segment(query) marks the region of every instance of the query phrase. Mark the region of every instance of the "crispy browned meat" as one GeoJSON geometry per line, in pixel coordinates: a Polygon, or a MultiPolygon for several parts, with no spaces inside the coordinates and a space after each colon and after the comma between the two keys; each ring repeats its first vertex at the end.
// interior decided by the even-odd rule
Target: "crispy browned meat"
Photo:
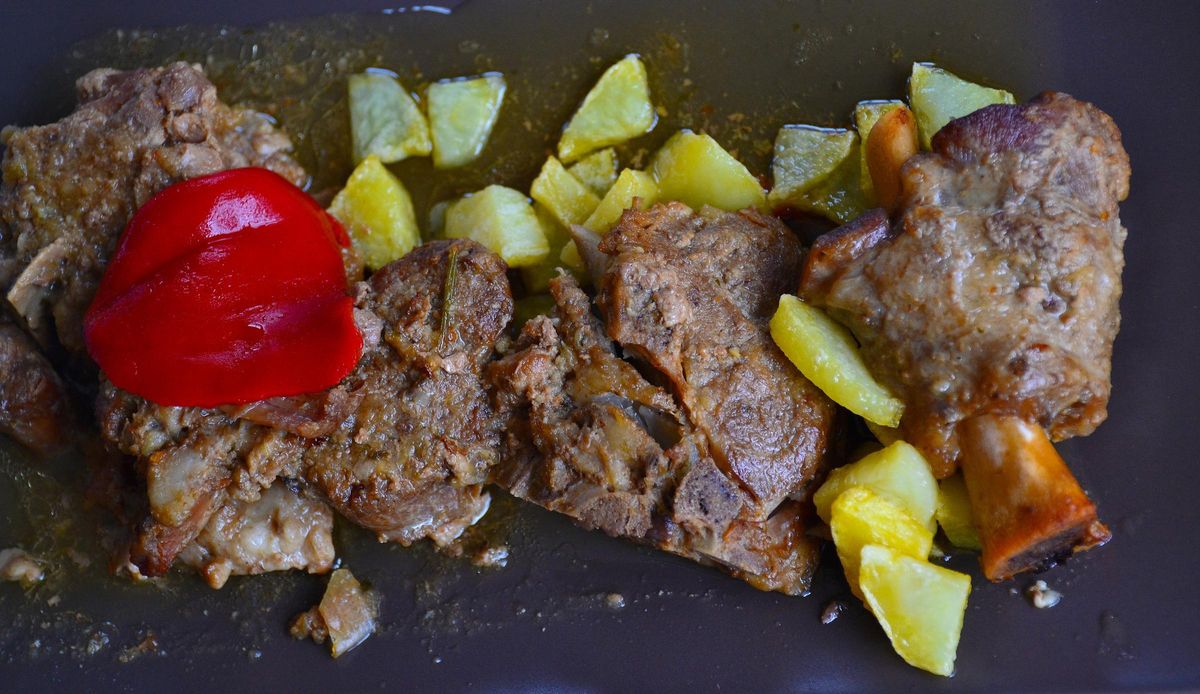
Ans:
{"type": "Polygon", "coordinates": [[[167,67],[123,72],[105,68],[87,73],[77,83],[79,106],[70,116],[50,125],[7,129],[4,133],[3,185],[0,189],[0,287],[43,345],[58,342],[76,359],[85,359],[82,337],[82,316],[90,302],[116,240],[137,207],[171,183],[231,168],[258,166],[271,169],[300,186],[308,179],[303,169],[289,157],[291,142],[264,117],[251,111],[230,108],[218,100],[215,88],[198,68],[178,62],[167,67]]]}
{"type": "Polygon", "coordinates": [[[779,294],[793,282],[799,263],[798,243],[781,224],[752,213],[703,218],[675,204],[645,213],[629,212],[604,243],[613,257],[598,301],[608,319],[608,330],[592,313],[589,298],[566,276],[551,282],[556,305],[553,318],[539,317],[527,323],[511,353],[490,368],[498,402],[512,416],[498,481],[517,496],[570,516],[583,525],[722,567],[762,589],[803,593],[816,565],[816,542],[806,536],[802,505],[787,496],[802,496],[824,467],[835,411],[831,403],[797,373],[772,344],[765,326],[779,294]],[[670,392],[649,382],[633,365],[619,357],[610,335],[663,371],[670,392]],[[732,468],[759,486],[745,485],[732,468]]]}
{"type": "Polygon", "coordinates": [[[874,373],[905,400],[907,407],[901,426],[904,436],[927,455],[940,478],[953,472],[960,457],[957,423],[983,413],[1010,415],[1043,426],[1054,440],[1090,433],[1106,417],[1112,342],[1118,328],[1125,231],[1118,217],[1118,202],[1128,194],[1129,164],[1118,130],[1109,117],[1090,104],[1050,92],[1019,106],[992,106],[950,123],[934,137],[932,153],[914,156],[903,168],[904,189],[898,220],[890,227],[882,214],[869,215],[817,241],[807,263],[800,293],[852,328],[874,373]]]}
{"type": "Polygon", "coordinates": [[[309,492],[325,499],[334,509],[386,539],[406,544],[427,537],[442,545],[451,542],[486,511],[489,498],[482,488],[498,455],[501,423],[492,410],[481,373],[513,311],[504,262],[471,241],[440,241],[426,245],[380,271],[360,287],[356,315],[365,338],[364,353],[356,369],[336,387],[324,393],[220,409],[161,407],[105,384],[97,407],[105,438],[124,452],[139,458],[149,506],[131,551],[131,559],[147,576],[164,574],[187,544],[224,513],[226,504],[254,504],[278,477],[307,481],[309,492]]]}
{"type": "Polygon", "coordinates": [[[70,433],[70,420],[63,385],[48,361],[43,357],[29,336],[0,314],[0,371],[4,374],[0,381],[0,431],[32,450],[42,455],[48,455],[64,448],[70,433]]]}

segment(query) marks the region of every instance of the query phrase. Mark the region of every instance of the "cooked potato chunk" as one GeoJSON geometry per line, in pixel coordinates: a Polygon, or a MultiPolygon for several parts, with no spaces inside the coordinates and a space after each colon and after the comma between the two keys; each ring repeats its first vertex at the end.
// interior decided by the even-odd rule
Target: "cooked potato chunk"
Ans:
{"type": "Polygon", "coordinates": [[[858,136],[854,133],[854,140],[850,153],[829,176],[801,195],[794,203],[798,209],[823,216],[839,224],[845,224],[863,214],[871,205],[863,190],[861,170],[862,149],[858,136]]]}
{"type": "Polygon", "coordinates": [[[882,545],[867,545],[861,550],[859,583],[867,604],[880,623],[897,653],[909,664],[935,674],[951,676],[971,585],[969,576],[909,556],[882,545]]]}
{"type": "Polygon", "coordinates": [[[348,81],[352,144],[355,161],[361,161],[371,155],[377,155],[383,163],[397,162],[410,156],[427,156],[433,148],[428,123],[414,99],[394,76],[381,72],[369,72],[351,76],[348,81]]]}
{"type": "Polygon", "coordinates": [[[532,206],[523,193],[503,186],[493,185],[454,202],[447,208],[444,234],[446,238],[471,238],[499,255],[511,267],[523,267],[537,264],[549,255],[549,245],[532,206]]]}
{"type": "Polygon", "coordinates": [[[646,69],[638,56],[631,54],[609,67],[589,92],[566,126],[558,145],[558,157],[565,162],[573,162],[598,149],[621,143],[650,131],[656,122],[656,112],[651,102],[646,69]]]}
{"type": "Polygon", "coordinates": [[[651,167],[658,186],[660,200],[682,202],[697,210],[706,205],[733,212],[748,207],[764,208],[766,196],[757,178],[707,134],[697,134],[687,130],[682,130],[670,138],[655,155],[651,167]]]}
{"type": "Polygon", "coordinates": [[[550,156],[544,164],[539,174],[532,184],[530,191],[531,197],[546,208],[560,224],[567,226],[575,224],[582,224],[600,203],[600,199],[580,181],[567,171],[556,157],[550,156]]]}
{"type": "Polygon", "coordinates": [[[939,481],[939,497],[936,515],[938,523],[951,543],[957,547],[978,551],[982,549],[980,538],[972,514],[970,502],[963,476],[959,473],[939,481]]]}
{"type": "Polygon", "coordinates": [[[549,280],[557,276],[559,268],[565,266],[560,257],[565,245],[571,244],[570,234],[543,204],[535,202],[533,206],[535,215],[547,240],[549,251],[547,256],[539,263],[521,268],[521,272],[525,290],[529,292],[547,292],[549,280]]]}
{"type": "Polygon", "coordinates": [[[851,334],[819,309],[808,305],[793,295],[782,295],[778,308],[769,324],[774,341],[803,374],[834,401],[851,411],[877,424],[893,427],[899,423],[904,405],[872,377],[851,334]]]}
{"type": "Polygon", "coordinates": [[[499,73],[488,73],[478,77],[438,81],[430,85],[426,93],[427,105],[432,138],[433,161],[436,168],[451,168],[464,165],[476,159],[482,151],[498,118],[506,90],[505,78],[499,73]]]}
{"type": "MultiPolygon", "coordinates": [[[[891,110],[904,105],[903,101],[895,100],[869,100],[860,102],[855,106],[854,117],[855,127],[859,137],[860,143],[865,143],[873,127],[879,118],[891,110]]],[[[865,147],[860,147],[860,157],[861,165],[860,176],[861,186],[865,197],[872,202],[875,200],[873,186],[867,164],[865,147]]]]}
{"type": "Polygon", "coordinates": [[[617,223],[624,211],[633,207],[635,198],[639,199],[639,209],[646,209],[658,201],[658,187],[653,176],[645,172],[629,169],[625,169],[583,225],[598,234],[604,235],[617,223]]]}
{"type": "Polygon", "coordinates": [[[813,498],[818,515],[828,523],[832,516],[832,505],[842,492],[854,486],[862,486],[897,503],[922,525],[929,527],[933,520],[938,500],[938,486],[928,464],[915,448],[901,440],[855,462],[832,470],[813,498]]]}
{"type": "Polygon", "coordinates": [[[852,486],[840,494],[832,505],[830,526],[836,549],[847,579],[853,591],[861,597],[858,584],[860,554],[863,547],[869,544],[883,545],[905,555],[924,560],[928,558],[932,547],[933,532],[930,528],[920,523],[901,506],[863,486],[852,486]]]}
{"type": "Polygon", "coordinates": [[[772,205],[803,205],[802,195],[830,176],[850,154],[855,141],[854,132],[843,129],[788,125],[780,129],[776,137],[772,163],[773,187],[768,198],[772,205]]]}
{"type": "Polygon", "coordinates": [[[991,104],[1011,104],[1015,102],[1013,95],[1006,91],[990,88],[964,80],[949,72],[927,63],[914,63],[909,82],[909,101],[916,117],[923,149],[930,149],[932,136],[954,118],[959,118],[991,104]]]}
{"type": "Polygon", "coordinates": [[[619,165],[615,150],[611,147],[593,153],[585,157],[568,167],[567,170],[599,197],[603,197],[609,190],[618,178],[619,165]]]}
{"type": "Polygon", "coordinates": [[[345,186],[333,199],[328,211],[346,228],[355,248],[367,266],[374,270],[402,257],[421,242],[420,235],[411,199],[403,184],[385,168],[377,156],[371,155],[361,162],[352,173],[345,186]]]}
{"type": "Polygon", "coordinates": [[[586,264],[580,254],[576,244],[573,240],[567,242],[562,249],[559,256],[562,266],[568,269],[577,277],[587,277],[587,269],[586,264]]]}

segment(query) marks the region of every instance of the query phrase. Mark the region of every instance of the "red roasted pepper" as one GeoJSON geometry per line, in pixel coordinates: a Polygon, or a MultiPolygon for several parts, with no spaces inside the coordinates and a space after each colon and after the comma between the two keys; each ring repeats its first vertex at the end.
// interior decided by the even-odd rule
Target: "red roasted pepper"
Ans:
{"type": "Polygon", "coordinates": [[[333,386],[349,373],[361,355],[362,337],[355,324],[341,252],[350,242],[341,226],[308,195],[267,169],[248,168],[226,171],[176,184],[158,193],[137,211],[120,239],[85,318],[85,340],[90,354],[114,385],[163,405],[212,407],[317,391],[333,386]]]}

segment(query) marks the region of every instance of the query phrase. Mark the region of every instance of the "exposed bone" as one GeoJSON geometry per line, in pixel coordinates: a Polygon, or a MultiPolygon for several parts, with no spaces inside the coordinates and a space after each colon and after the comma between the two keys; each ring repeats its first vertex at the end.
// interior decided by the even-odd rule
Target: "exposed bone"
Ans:
{"type": "Polygon", "coordinates": [[[963,453],[961,465],[982,543],[982,564],[985,575],[992,581],[1002,580],[1024,571],[1040,569],[1067,555],[1103,544],[1112,536],[1106,526],[1098,520],[1096,509],[1051,443],[1042,427],[1011,416],[979,415],[957,426],[963,453]]]}

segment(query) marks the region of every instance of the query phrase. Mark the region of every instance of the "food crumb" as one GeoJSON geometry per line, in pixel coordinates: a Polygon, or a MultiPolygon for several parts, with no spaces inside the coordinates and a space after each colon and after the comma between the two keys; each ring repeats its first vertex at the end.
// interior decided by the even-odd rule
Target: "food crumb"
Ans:
{"type": "Polygon", "coordinates": [[[623,595],[619,593],[610,593],[605,596],[605,606],[610,609],[617,610],[623,609],[627,604],[623,595]]]}
{"type": "Polygon", "coordinates": [[[821,617],[821,623],[827,625],[835,621],[845,610],[846,606],[843,601],[835,599],[828,603],[822,612],[821,617]]]}
{"type": "Polygon", "coordinates": [[[1062,598],[1062,594],[1050,588],[1044,580],[1039,579],[1027,588],[1025,592],[1027,597],[1035,608],[1044,609],[1053,607],[1059,603],[1062,598]]]}
{"type": "Polygon", "coordinates": [[[18,548],[9,548],[0,551],[0,580],[21,583],[26,588],[42,581],[44,577],[44,573],[41,567],[35,559],[25,551],[18,548]]]}

